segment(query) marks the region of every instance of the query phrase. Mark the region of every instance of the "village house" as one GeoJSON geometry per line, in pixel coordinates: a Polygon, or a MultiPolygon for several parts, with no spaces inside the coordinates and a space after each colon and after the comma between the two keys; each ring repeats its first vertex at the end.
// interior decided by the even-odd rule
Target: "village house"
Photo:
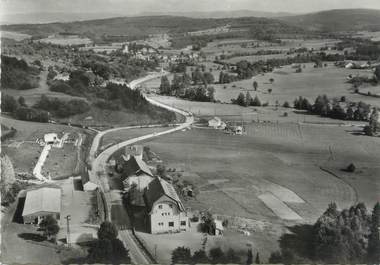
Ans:
{"type": "MultiPolygon", "coordinates": [[[[122,182],[123,182],[124,190],[129,191],[132,186],[136,186],[137,190],[142,191],[146,188],[153,179],[153,175],[147,164],[141,159],[143,158],[139,156],[135,156],[131,155],[126,161],[124,165],[123,173],[125,177],[122,182]]],[[[126,159],[125,155],[123,159],[126,159]]]]}
{"type": "Polygon", "coordinates": [[[38,224],[47,216],[52,216],[58,221],[60,220],[61,204],[61,190],[58,188],[51,188],[45,187],[38,189],[32,190],[27,192],[25,200],[24,208],[22,214],[23,219],[25,224],[38,224]]]}
{"type": "Polygon", "coordinates": [[[208,125],[209,127],[213,127],[215,129],[225,129],[226,125],[219,117],[216,117],[212,118],[212,119],[208,121],[208,125]]]}
{"type": "Polygon", "coordinates": [[[126,146],[125,151],[125,155],[127,159],[128,161],[132,155],[133,156],[137,157],[141,159],[143,158],[143,147],[140,145],[134,145],[130,146],[126,146]]]}
{"type": "Polygon", "coordinates": [[[177,194],[174,188],[171,184],[159,177],[156,177],[145,189],[144,197],[147,213],[147,221],[148,231],[153,234],[186,231],[189,229],[189,222],[187,214],[184,207],[177,194]]]}

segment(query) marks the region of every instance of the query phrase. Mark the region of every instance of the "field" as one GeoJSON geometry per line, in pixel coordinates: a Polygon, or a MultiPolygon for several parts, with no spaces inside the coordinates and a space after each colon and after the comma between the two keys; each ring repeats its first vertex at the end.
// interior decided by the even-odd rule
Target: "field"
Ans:
{"type": "Polygon", "coordinates": [[[31,36],[30,35],[16,32],[6,31],[1,31],[1,37],[4,38],[12,39],[16,41],[22,41],[22,40],[31,38],[31,36]]]}
{"type": "Polygon", "coordinates": [[[76,37],[64,37],[52,36],[48,36],[50,37],[38,40],[40,42],[44,43],[48,43],[56,45],[68,46],[75,45],[88,45],[93,43],[93,41],[88,38],[76,37]]]}
{"type": "MultiPolygon", "coordinates": [[[[269,248],[273,249],[277,244],[276,235],[279,236],[283,231],[281,227],[298,223],[313,223],[324,211],[331,201],[335,201],[341,209],[363,200],[370,208],[378,199],[380,150],[376,146],[380,143],[380,139],[355,135],[356,128],[341,126],[321,126],[291,123],[265,124],[250,123],[245,125],[247,129],[247,136],[232,136],[216,130],[197,129],[181,132],[151,140],[147,145],[170,167],[184,172],[182,178],[191,181],[198,187],[200,192],[196,199],[185,201],[185,205],[193,210],[208,210],[231,221],[228,231],[233,232],[231,238],[226,236],[223,240],[233,241],[243,236],[235,232],[242,227],[248,227],[252,234],[256,234],[256,238],[250,238],[255,248],[262,252],[269,248]],[[358,167],[357,172],[349,174],[341,171],[351,161],[358,167]],[[272,231],[264,224],[270,224],[272,231]],[[328,169],[332,174],[321,169],[328,169]],[[256,225],[262,221],[264,225],[256,225]]],[[[187,240],[188,236],[180,242],[186,246],[186,242],[194,248],[198,239],[187,240]]],[[[243,251],[245,244],[240,244],[237,249],[243,251]]]]}
{"type": "MultiPolygon", "coordinates": [[[[345,96],[348,101],[363,101],[372,105],[380,107],[380,102],[377,98],[354,94],[351,84],[347,83],[347,77],[349,74],[356,75],[371,76],[372,72],[368,70],[357,70],[342,68],[337,68],[329,62],[328,67],[320,68],[314,68],[312,64],[305,64],[302,73],[295,73],[295,69],[290,66],[285,66],[270,73],[256,76],[250,80],[244,80],[228,84],[226,89],[221,85],[214,85],[216,91],[215,98],[223,102],[230,103],[232,99],[236,99],[240,92],[246,93],[246,91],[250,91],[252,98],[257,94],[262,103],[267,102],[273,106],[277,99],[281,105],[287,100],[291,105],[296,97],[301,96],[308,98],[312,103],[318,95],[326,94],[331,98],[345,96]],[[258,92],[253,91],[253,79],[258,83],[258,92]],[[275,80],[272,85],[269,81],[270,77],[275,80]],[[268,94],[268,89],[272,89],[272,93],[268,94]]],[[[377,89],[372,87],[363,88],[363,91],[367,89],[371,91],[377,89]]]]}

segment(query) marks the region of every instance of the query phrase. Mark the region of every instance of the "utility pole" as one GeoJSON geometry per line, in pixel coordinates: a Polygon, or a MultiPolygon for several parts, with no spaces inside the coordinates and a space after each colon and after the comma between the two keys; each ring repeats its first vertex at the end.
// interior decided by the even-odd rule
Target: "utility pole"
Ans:
{"type": "Polygon", "coordinates": [[[66,240],[69,248],[71,245],[70,234],[69,221],[71,220],[71,216],[69,215],[66,216],[67,224],[67,236],[66,240]]]}

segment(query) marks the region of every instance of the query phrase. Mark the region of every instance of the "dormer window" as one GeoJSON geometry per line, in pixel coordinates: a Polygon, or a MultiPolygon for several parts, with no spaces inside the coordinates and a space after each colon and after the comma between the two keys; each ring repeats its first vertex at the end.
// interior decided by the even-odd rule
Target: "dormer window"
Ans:
{"type": "Polygon", "coordinates": [[[158,209],[162,209],[162,205],[158,205],[158,209]]]}

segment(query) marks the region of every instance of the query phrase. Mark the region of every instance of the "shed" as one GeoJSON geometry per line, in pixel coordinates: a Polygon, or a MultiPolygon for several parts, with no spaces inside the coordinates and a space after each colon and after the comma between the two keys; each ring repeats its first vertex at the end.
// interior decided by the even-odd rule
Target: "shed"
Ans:
{"type": "Polygon", "coordinates": [[[31,223],[39,224],[43,218],[50,215],[54,217],[58,222],[60,218],[61,206],[61,190],[58,188],[53,188],[46,187],[38,189],[32,190],[27,192],[23,212],[22,214],[25,224],[33,224],[31,223]]]}
{"type": "Polygon", "coordinates": [[[44,137],[44,142],[48,144],[53,144],[59,140],[58,137],[59,136],[55,133],[47,133],[49,134],[45,134],[44,137]]]}

